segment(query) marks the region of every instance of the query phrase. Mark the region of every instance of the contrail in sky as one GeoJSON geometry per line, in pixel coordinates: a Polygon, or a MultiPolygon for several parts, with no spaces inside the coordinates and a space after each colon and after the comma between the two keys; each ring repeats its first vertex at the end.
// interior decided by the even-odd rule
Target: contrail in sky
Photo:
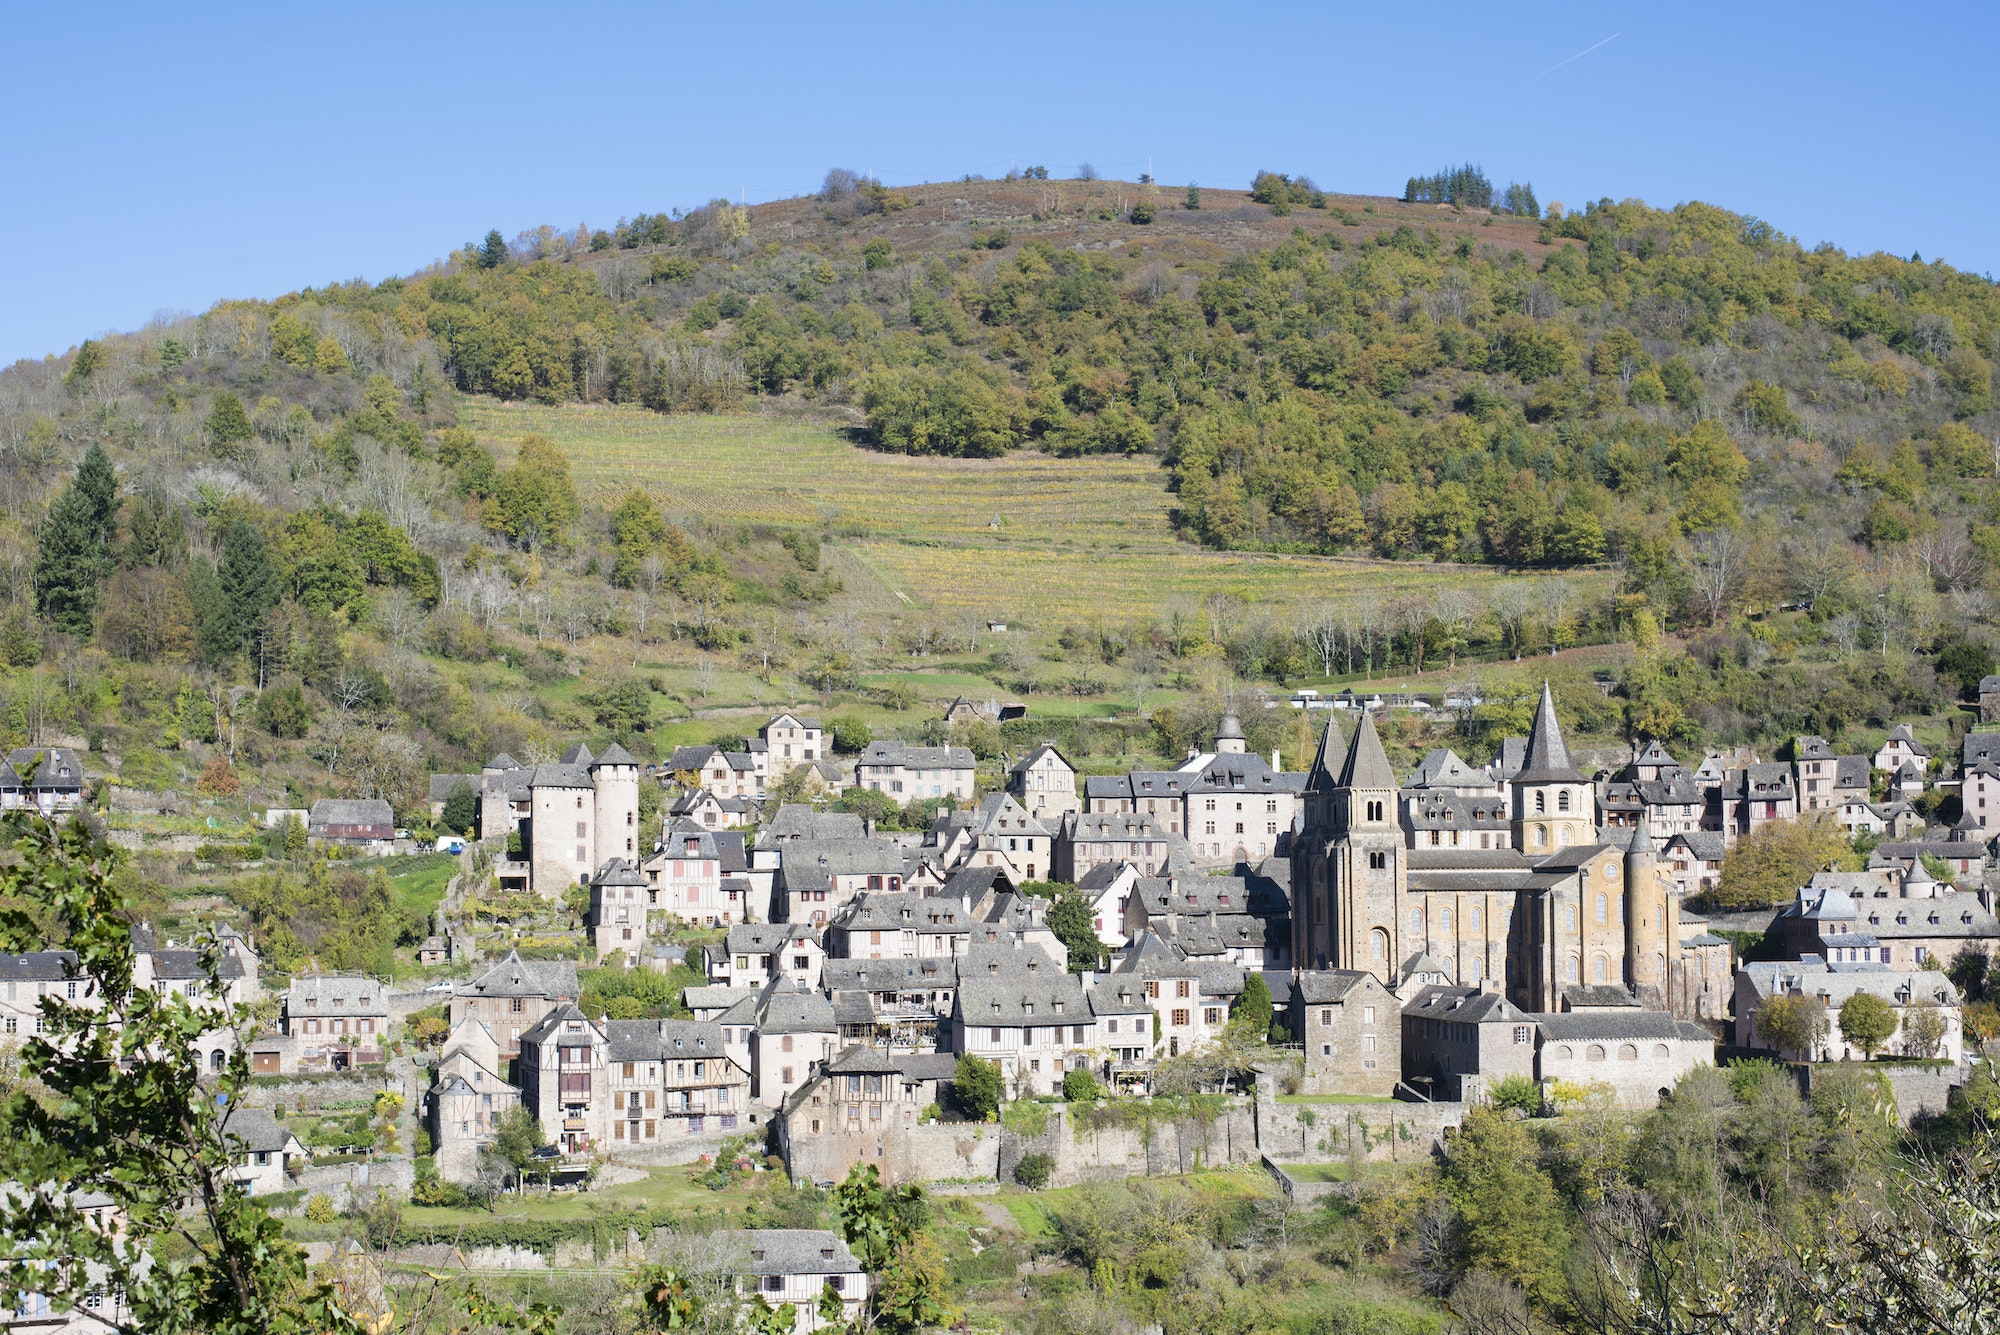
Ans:
{"type": "Polygon", "coordinates": [[[1601,48],[1623,34],[1615,33],[1610,36],[1591,46],[1568,57],[1531,78],[1530,83],[1601,48]]]}

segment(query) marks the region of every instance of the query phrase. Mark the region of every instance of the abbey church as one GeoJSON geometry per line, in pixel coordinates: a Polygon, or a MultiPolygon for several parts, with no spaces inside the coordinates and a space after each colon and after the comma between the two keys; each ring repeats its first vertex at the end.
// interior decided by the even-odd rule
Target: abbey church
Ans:
{"type": "Polygon", "coordinates": [[[1491,810],[1472,811],[1493,828],[1476,849],[1457,837],[1416,847],[1399,808],[1399,786],[1368,713],[1342,757],[1338,725],[1329,723],[1306,783],[1302,828],[1293,846],[1294,958],[1302,968],[1370,970],[1393,989],[1413,974],[1442,975],[1441,981],[1500,992],[1526,1012],[1556,1011],[1565,986],[1622,986],[1647,1007],[1664,1008],[1679,936],[1677,899],[1646,827],[1599,827],[1594,785],[1573,767],[1546,683],[1523,760],[1504,797],[1496,789],[1491,810]]]}

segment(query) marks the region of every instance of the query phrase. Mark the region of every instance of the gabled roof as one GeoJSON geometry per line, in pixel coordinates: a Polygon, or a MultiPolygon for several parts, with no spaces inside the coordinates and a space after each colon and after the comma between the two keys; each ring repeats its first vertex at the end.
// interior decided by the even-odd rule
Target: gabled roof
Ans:
{"type": "Polygon", "coordinates": [[[612,1020],[606,1022],[607,1061],[660,1061],[687,1058],[720,1057],[726,1055],[721,1025],[713,1021],[662,1019],[612,1020]]]}
{"type": "Polygon", "coordinates": [[[820,1274],[860,1274],[863,1268],[837,1234],[824,1230],[761,1229],[757,1230],[725,1230],[713,1235],[731,1251],[742,1251],[747,1258],[740,1264],[744,1274],[784,1276],[820,1274]]]}
{"type": "Polygon", "coordinates": [[[221,1130],[226,1140],[241,1142],[241,1152],[283,1153],[298,1143],[293,1133],[278,1123],[269,1111],[259,1108],[252,1108],[239,1103],[229,1109],[222,1123],[221,1130]]]}
{"type": "Polygon", "coordinates": [[[429,800],[435,802],[449,801],[451,793],[462,783],[476,795],[480,791],[482,775],[473,774],[431,774],[428,781],[429,800]]]}
{"type": "Polygon", "coordinates": [[[637,766],[639,762],[614,740],[586,767],[592,770],[613,765],[628,766],[637,766]]]}
{"type": "Polygon", "coordinates": [[[1394,790],[1398,787],[1394,774],[1381,745],[1371,713],[1364,710],[1354,739],[1347,753],[1337,783],[1340,789],[1394,790]]]}
{"type": "Polygon", "coordinates": [[[756,1003],[756,1026],[760,1035],[795,1033],[837,1033],[837,1024],[831,1001],[821,993],[802,990],[789,978],[779,974],[766,984],[756,1003]]]}
{"type": "Polygon", "coordinates": [[[588,1034],[595,1038],[602,1038],[602,1031],[573,1003],[566,1003],[553,1008],[535,1025],[521,1035],[520,1043],[524,1046],[545,1042],[568,1022],[580,1022],[588,1034]]]}
{"type": "Polygon", "coordinates": [[[310,811],[309,825],[380,825],[394,827],[394,814],[390,803],[381,799],[337,799],[327,798],[316,801],[310,811]]]}
{"type": "Polygon", "coordinates": [[[1530,1017],[1498,993],[1485,992],[1476,988],[1435,985],[1423,988],[1402,1010],[1404,1018],[1439,1019],[1462,1023],[1492,1023],[1524,1021],[1530,1017]]]}
{"type": "Polygon", "coordinates": [[[1009,768],[1009,774],[1025,773],[1046,757],[1052,757],[1065,768],[1074,773],[1075,768],[1052,742],[1045,741],[1027,752],[1022,758],[1009,768]]]}
{"type": "Polygon", "coordinates": [[[579,994],[577,968],[573,960],[522,960],[516,950],[510,950],[509,954],[478,977],[460,987],[458,995],[465,996],[576,998],[579,994]]]}
{"type": "Polygon", "coordinates": [[[1686,1040],[1713,1044],[1714,1036],[1700,1025],[1678,1020],[1669,1012],[1634,1009],[1612,1011],[1541,1013],[1533,1018],[1548,1041],[1573,1042],[1636,1040],[1686,1040]]]}
{"type": "Polygon", "coordinates": [[[788,803],[781,806],[759,834],[756,842],[759,848],[778,843],[801,840],[857,840],[865,837],[865,826],[860,815],[838,812],[821,812],[804,803],[788,803]]]}
{"type": "Polygon", "coordinates": [[[1545,680],[1534,723],[1529,736],[1525,764],[1513,780],[1518,784],[1561,782],[1582,782],[1582,776],[1574,769],[1558,720],[1549,683],[1545,680]]]}
{"type": "Polygon", "coordinates": [[[1307,1004],[1336,1004],[1344,1002],[1350,992],[1375,976],[1367,971],[1349,970],[1310,970],[1299,973],[1295,987],[1295,998],[1307,1004]]]}
{"type": "Polygon", "coordinates": [[[724,943],[728,954],[764,954],[788,948],[796,943],[809,941],[816,946],[820,943],[810,924],[760,924],[738,925],[729,928],[724,943]]]}

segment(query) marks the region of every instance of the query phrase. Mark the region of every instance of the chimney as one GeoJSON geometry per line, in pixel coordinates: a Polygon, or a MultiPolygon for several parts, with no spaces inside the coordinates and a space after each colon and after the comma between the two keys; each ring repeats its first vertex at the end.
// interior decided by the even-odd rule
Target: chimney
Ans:
{"type": "Polygon", "coordinates": [[[1271,756],[1271,768],[1274,773],[1282,772],[1281,759],[1281,752],[1280,748],[1274,747],[1271,756]]]}

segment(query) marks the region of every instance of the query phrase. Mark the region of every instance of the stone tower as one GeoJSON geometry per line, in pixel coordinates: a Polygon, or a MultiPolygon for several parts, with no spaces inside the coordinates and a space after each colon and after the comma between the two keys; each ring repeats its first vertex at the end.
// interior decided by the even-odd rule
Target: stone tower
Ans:
{"type": "Polygon", "coordinates": [[[1233,713],[1225,713],[1220,719],[1215,737],[1215,753],[1220,754],[1241,754],[1245,752],[1246,744],[1239,717],[1233,713]]]}
{"type": "Polygon", "coordinates": [[[642,848],[638,823],[639,765],[635,758],[614,741],[589,764],[588,771],[595,794],[596,866],[601,869],[611,858],[622,858],[635,867],[652,850],[649,842],[642,848]]]}
{"type": "Polygon", "coordinates": [[[1513,778],[1513,836],[1516,848],[1531,860],[1551,854],[1561,848],[1595,842],[1596,829],[1594,788],[1572,765],[1557,717],[1550,688],[1545,681],[1522,770],[1513,778]]]}
{"type": "Polygon", "coordinates": [[[1334,787],[1333,846],[1327,857],[1334,967],[1374,972],[1386,985],[1394,986],[1404,949],[1398,930],[1404,883],[1404,839],[1397,808],[1398,786],[1370,714],[1364,711],[1334,787]]]}
{"type": "Polygon", "coordinates": [[[1678,906],[1665,870],[1659,863],[1647,823],[1642,815],[1625,856],[1626,981],[1650,1004],[1663,1007],[1670,978],[1669,961],[1678,950],[1678,906]]]}

